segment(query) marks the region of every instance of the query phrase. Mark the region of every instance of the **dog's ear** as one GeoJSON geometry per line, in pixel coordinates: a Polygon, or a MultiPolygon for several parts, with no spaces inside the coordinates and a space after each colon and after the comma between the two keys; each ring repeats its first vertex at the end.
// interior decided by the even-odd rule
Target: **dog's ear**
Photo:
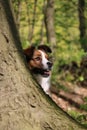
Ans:
{"type": "Polygon", "coordinates": [[[34,46],[31,46],[26,49],[24,49],[24,54],[26,57],[27,62],[30,61],[33,55],[35,48],[34,46]]]}
{"type": "Polygon", "coordinates": [[[45,52],[52,53],[52,50],[50,49],[51,48],[46,45],[39,45],[38,48],[40,50],[44,50],[45,52]]]}

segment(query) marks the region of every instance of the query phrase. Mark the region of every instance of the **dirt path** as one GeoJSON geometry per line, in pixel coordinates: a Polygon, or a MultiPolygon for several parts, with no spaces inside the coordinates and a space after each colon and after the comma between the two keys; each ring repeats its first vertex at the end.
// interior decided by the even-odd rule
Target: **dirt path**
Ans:
{"type": "Polygon", "coordinates": [[[87,114],[87,111],[86,111],[82,109],[81,110],[81,105],[86,104],[87,104],[87,99],[85,102],[84,98],[87,97],[87,88],[83,88],[76,85],[72,85],[71,83],[63,83],[63,82],[61,83],[65,86],[67,86],[68,91],[61,90],[61,89],[57,91],[55,90],[56,91],[52,93],[52,98],[54,102],[56,102],[57,105],[61,107],[64,111],[67,111],[74,110],[78,112],[85,113],[87,114]]]}

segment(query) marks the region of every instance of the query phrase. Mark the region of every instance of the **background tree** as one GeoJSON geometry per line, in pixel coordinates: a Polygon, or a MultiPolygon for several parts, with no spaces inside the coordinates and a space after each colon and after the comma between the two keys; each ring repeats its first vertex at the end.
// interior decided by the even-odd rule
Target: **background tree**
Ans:
{"type": "MultiPolygon", "coordinates": [[[[30,44],[32,41],[33,36],[34,34],[34,30],[36,18],[36,12],[37,4],[37,0],[35,0],[34,3],[33,16],[32,20],[31,24],[32,22],[31,30],[29,32],[29,36],[28,34],[30,44]]],[[[28,8],[28,10],[29,10],[29,9],[28,8]]]]}
{"type": "Polygon", "coordinates": [[[21,1],[19,0],[14,1],[14,0],[13,1],[14,4],[15,2],[14,6],[15,4],[14,13],[15,11],[16,23],[19,31],[20,29],[20,21],[21,9],[21,1]]]}
{"type": "Polygon", "coordinates": [[[0,41],[1,46],[0,51],[0,129],[3,130],[7,129],[10,130],[20,130],[24,129],[29,130],[48,130],[46,129],[56,130],[75,129],[84,130],[84,128],[82,127],[71,118],[52,102],[49,97],[46,96],[36,84],[33,80],[31,75],[29,73],[28,68],[25,67],[22,51],[20,44],[20,42],[16,28],[12,14],[10,6],[10,1],[8,0],[4,1],[0,0],[0,35],[1,43],[0,41]]]}
{"type": "Polygon", "coordinates": [[[78,0],[78,9],[79,19],[79,23],[80,35],[80,39],[81,45],[85,52],[86,50],[87,52],[87,41],[85,40],[87,40],[86,36],[87,38],[87,35],[86,30],[87,32],[86,28],[86,24],[85,11],[86,5],[85,0],[78,0]]]}
{"type": "Polygon", "coordinates": [[[56,38],[54,26],[54,0],[47,0],[47,5],[45,5],[46,7],[44,9],[44,19],[46,28],[47,42],[51,44],[52,49],[56,48],[56,38]]]}

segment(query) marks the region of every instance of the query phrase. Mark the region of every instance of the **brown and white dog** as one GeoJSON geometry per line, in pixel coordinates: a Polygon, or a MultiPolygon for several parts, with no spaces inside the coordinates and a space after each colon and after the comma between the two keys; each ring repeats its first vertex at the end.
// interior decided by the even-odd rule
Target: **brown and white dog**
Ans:
{"type": "Polygon", "coordinates": [[[46,94],[50,94],[50,83],[51,71],[53,63],[49,60],[48,52],[49,53],[51,53],[52,52],[50,48],[48,46],[44,45],[40,45],[40,47],[39,45],[36,49],[35,46],[32,46],[24,50],[24,54],[25,54],[28,65],[32,73],[35,77],[37,81],[40,85],[46,94]]]}

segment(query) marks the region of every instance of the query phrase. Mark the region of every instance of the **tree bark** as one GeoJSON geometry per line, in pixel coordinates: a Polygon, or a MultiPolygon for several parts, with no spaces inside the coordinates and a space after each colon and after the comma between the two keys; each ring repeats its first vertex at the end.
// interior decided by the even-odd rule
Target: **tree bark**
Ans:
{"type": "Polygon", "coordinates": [[[16,28],[12,14],[9,2],[9,0],[0,0],[0,45],[1,43],[0,50],[0,130],[85,130],[85,128],[84,128],[77,123],[57,106],[56,105],[48,96],[44,94],[44,93],[41,89],[35,82],[29,72],[28,69],[24,63],[24,58],[22,52],[21,45],[20,47],[20,42],[16,28]]]}
{"type": "Polygon", "coordinates": [[[47,38],[47,42],[50,43],[50,44],[52,48],[52,49],[56,48],[56,39],[54,25],[54,0],[47,0],[47,4],[44,9],[44,19],[46,28],[47,38]]]}
{"type": "Polygon", "coordinates": [[[87,34],[86,29],[86,25],[85,12],[84,14],[85,10],[85,0],[78,0],[78,7],[79,21],[79,25],[80,35],[80,39],[81,45],[85,52],[86,50],[87,52],[87,36],[86,32],[87,34]]]}

